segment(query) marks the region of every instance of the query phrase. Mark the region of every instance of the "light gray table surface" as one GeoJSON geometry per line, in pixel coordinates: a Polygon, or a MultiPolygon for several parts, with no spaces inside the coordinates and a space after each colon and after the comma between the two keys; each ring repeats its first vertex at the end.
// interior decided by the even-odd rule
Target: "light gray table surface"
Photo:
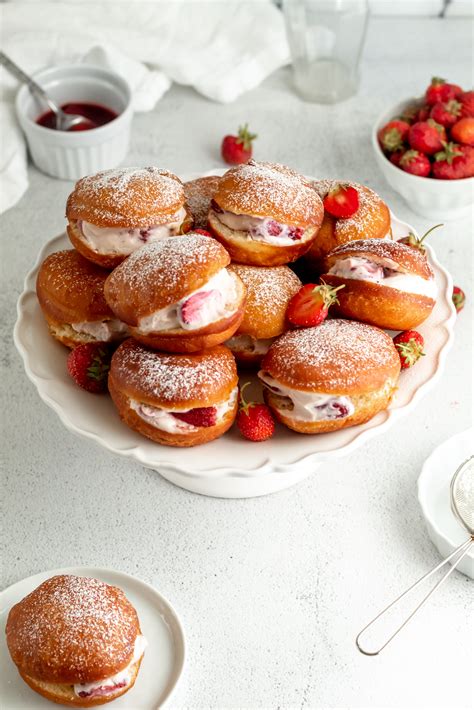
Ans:
{"type": "MultiPolygon", "coordinates": [[[[69,565],[105,566],[129,572],[155,585],[175,606],[183,619],[189,648],[188,667],[171,705],[175,708],[413,707],[420,708],[462,708],[473,703],[470,675],[473,653],[469,616],[472,588],[468,579],[457,572],[411,625],[379,658],[365,658],[357,652],[353,638],[370,617],[439,559],[426,533],[416,497],[416,483],[423,461],[439,443],[470,425],[472,286],[470,275],[472,220],[449,222],[430,239],[439,257],[468,295],[467,306],[457,319],[455,341],[441,380],[408,417],[349,457],[324,465],[300,485],[268,497],[246,500],[223,500],[200,497],[175,487],[155,473],[71,434],[41,400],[26,376],[12,341],[16,302],[25,276],[43,243],[64,229],[64,203],[73,185],[47,177],[31,166],[29,190],[19,203],[0,218],[3,283],[1,298],[3,476],[2,497],[5,525],[0,541],[3,587],[37,572],[69,565]]],[[[329,107],[300,102],[292,90],[290,69],[281,70],[231,105],[216,105],[186,88],[174,86],[152,112],[135,116],[128,164],[157,164],[180,175],[223,166],[218,155],[221,137],[246,121],[259,134],[254,157],[286,163],[310,175],[355,179],[377,189],[397,215],[424,231],[431,222],[416,216],[388,186],[376,167],[369,140],[370,127],[380,110],[400,97],[419,94],[433,74],[470,86],[471,40],[468,20],[373,19],[362,63],[360,95],[343,104],[329,107]]]]}

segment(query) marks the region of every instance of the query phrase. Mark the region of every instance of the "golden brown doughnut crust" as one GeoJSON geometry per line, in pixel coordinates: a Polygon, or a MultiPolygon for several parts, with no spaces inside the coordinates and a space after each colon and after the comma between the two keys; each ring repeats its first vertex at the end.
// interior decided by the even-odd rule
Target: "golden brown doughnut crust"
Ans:
{"type": "MultiPolygon", "coordinates": [[[[189,447],[203,444],[216,439],[225,433],[232,425],[236,417],[238,406],[238,399],[236,398],[234,406],[225,414],[220,422],[213,426],[207,427],[200,427],[196,432],[182,433],[172,433],[158,429],[143,419],[130,407],[129,400],[115,385],[113,378],[109,378],[109,390],[113,401],[123,422],[131,429],[156,442],[163,445],[179,447],[189,447]]],[[[211,406],[203,403],[197,406],[211,406]]]]}
{"type": "Polygon", "coordinates": [[[73,707],[93,707],[105,704],[114,700],[128,692],[134,686],[143,656],[132,668],[132,676],[128,685],[120,688],[115,693],[109,693],[105,696],[93,698],[82,698],[76,695],[72,684],[58,684],[46,683],[30,677],[20,672],[21,677],[30,687],[34,691],[53,702],[64,706],[73,707]]]}
{"type": "Polygon", "coordinates": [[[76,250],[66,250],[52,253],[43,261],[38,272],[36,287],[37,296],[42,310],[46,318],[58,323],[70,323],[106,320],[114,318],[114,314],[106,302],[104,294],[104,285],[109,272],[84,259],[76,250]]]}
{"type": "Polygon", "coordinates": [[[68,220],[83,220],[100,227],[126,227],[133,228],[164,224],[170,222],[175,214],[183,207],[185,200],[183,185],[179,178],[168,171],[153,167],[128,167],[103,171],[83,178],[77,182],[67,201],[66,214],[68,220]]]}
{"type": "Polygon", "coordinates": [[[278,396],[264,388],[264,398],[277,420],[294,431],[305,434],[313,434],[326,433],[361,424],[371,419],[379,412],[387,408],[396,389],[397,378],[389,378],[385,384],[377,390],[371,391],[361,395],[351,396],[351,401],[354,405],[355,409],[352,415],[342,419],[307,422],[298,420],[291,417],[291,410],[284,412],[277,408],[278,396]]]}
{"type": "Polygon", "coordinates": [[[146,245],[132,254],[110,274],[105,284],[105,296],[109,305],[118,318],[130,325],[137,326],[140,319],[179,300],[189,293],[200,288],[215,274],[230,263],[230,257],[224,248],[214,239],[191,232],[187,235],[164,240],[146,245]]]}
{"type": "Polygon", "coordinates": [[[342,278],[331,274],[324,274],[322,278],[327,283],[333,286],[344,284],[344,288],[338,291],[338,303],[334,304],[332,308],[333,313],[340,316],[364,322],[378,327],[393,330],[406,330],[417,326],[428,318],[435,304],[434,300],[424,295],[408,293],[389,287],[366,281],[342,278]]]}
{"type": "Polygon", "coordinates": [[[257,339],[267,339],[281,335],[288,327],[286,316],[286,310],[289,302],[302,286],[301,281],[291,269],[286,266],[272,267],[258,267],[247,265],[231,264],[228,269],[235,273],[243,282],[247,290],[247,295],[244,316],[236,334],[245,334],[257,339]]]}
{"type": "Polygon", "coordinates": [[[351,396],[362,395],[381,389],[388,380],[396,381],[400,371],[400,358],[391,338],[384,331],[366,324],[340,319],[329,319],[316,327],[289,331],[275,341],[262,361],[262,370],[287,387],[300,390],[351,396]]]}
{"type": "Polygon", "coordinates": [[[399,242],[387,239],[365,239],[354,241],[340,246],[332,250],[326,257],[324,264],[327,271],[339,260],[353,257],[369,259],[376,263],[383,264],[388,259],[396,263],[401,267],[400,271],[420,276],[425,279],[430,279],[434,277],[433,271],[427,260],[426,256],[419,250],[399,242]]]}
{"type": "Polygon", "coordinates": [[[321,227],[317,236],[305,258],[312,268],[320,272],[323,268],[322,260],[330,251],[339,245],[362,238],[373,239],[383,239],[389,231],[391,222],[389,208],[377,194],[368,187],[352,182],[332,180],[321,180],[310,183],[323,200],[330,189],[340,182],[348,184],[357,189],[359,196],[359,209],[352,217],[344,219],[337,219],[325,212],[321,227]]]}
{"type": "Polygon", "coordinates": [[[132,659],[135,641],[140,632],[138,617],[134,608],[120,589],[95,579],[68,575],[59,575],[49,579],[11,608],[7,619],[6,634],[8,648],[13,661],[22,675],[36,680],[55,683],[89,683],[111,676],[124,669],[132,659]]]}
{"type": "Polygon", "coordinates": [[[228,348],[221,345],[193,354],[170,354],[151,350],[131,338],[120,345],[112,357],[109,376],[109,388],[121,393],[128,399],[133,399],[152,406],[168,409],[180,409],[210,406],[225,401],[237,384],[238,378],[234,357],[228,348]]]}
{"type": "Polygon", "coordinates": [[[210,204],[218,188],[219,183],[221,179],[219,176],[206,176],[184,183],[184,191],[187,205],[194,221],[194,228],[207,230],[208,214],[210,208],[210,204]]]}
{"type": "Polygon", "coordinates": [[[309,250],[318,232],[317,226],[307,228],[301,240],[295,240],[293,244],[280,246],[264,243],[257,240],[249,239],[246,232],[233,230],[225,225],[211,212],[208,219],[208,226],[215,238],[220,241],[229,253],[233,261],[238,263],[266,267],[283,265],[295,261],[309,250]]]}
{"type": "Polygon", "coordinates": [[[288,167],[280,164],[250,160],[248,163],[231,168],[221,179],[214,200],[225,211],[259,217],[271,217],[281,223],[303,227],[320,227],[323,215],[323,206],[321,200],[304,177],[288,167]]]}

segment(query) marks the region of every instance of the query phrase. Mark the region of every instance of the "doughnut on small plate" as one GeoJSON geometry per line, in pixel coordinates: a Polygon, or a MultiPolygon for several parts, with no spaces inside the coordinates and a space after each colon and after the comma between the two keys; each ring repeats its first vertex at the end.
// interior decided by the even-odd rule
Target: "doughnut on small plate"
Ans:
{"type": "MultiPolygon", "coordinates": [[[[48,242],[42,250],[35,265],[26,278],[23,292],[18,301],[18,317],[14,332],[15,344],[22,357],[27,375],[35,385],[41,398],[54,410],[68,429],[101,445],[114,453],[131,458],[143,465],[156,470],[164,477],[179,486],[200,494],[232,498],[265,495],[291,486],[314,472],[321,463],[349,454],[375,436],[382,434],[400,418],[409,414],[440,377],[452,342],[455,311],[451,298],[453,285],[451,277],[438,261],[432,249],[427,247],[428,258],[434,270],[439,296],[431,315],[418,329],[424,338],[426,357],[421,358],[414,368],[402,372],[397,392],[388,410],[379,413],[368,423],[330,433],[317,435],[299,435],[279,425],[273,439],[257,444],[244,440],[234,427],[220,439],[196,448],[182,449],[161,446],[132,431],[122,424],[110,398],[90,394],[78,388],[67,374],[65,349],[50,336],[36,297],[35,283],[39,265],[49,253],[71,247],[66,235],[61,235],[48,242]]],[[[395,240],[415,229],[392,215],[392,231],[395,240]]],[[[194,179],[198,174],[184,179],[194,179]]]]}
{"type": "Polygon", "coordinates": [[[19,581],[0,593],[0,615],[2,632],[0,636],[0,694],[2,707],[9,710],[49,710],[55,705],[30,689],[20,676],[9,655],[4,630],[10,608],[47,579],[56,575],[67,574],[96,578],[122,589],[137,611],[142,631],[148,643],[134,687],[121,697],[109,704],[115,710],[154,710],[165,707],[173,692],[183,671],[185,659],[185,639],[179,618],[167,600],[160,595],[152,586],[130,575],[109,569],[82,567],[71,567],[44,572],[19,581]]]}

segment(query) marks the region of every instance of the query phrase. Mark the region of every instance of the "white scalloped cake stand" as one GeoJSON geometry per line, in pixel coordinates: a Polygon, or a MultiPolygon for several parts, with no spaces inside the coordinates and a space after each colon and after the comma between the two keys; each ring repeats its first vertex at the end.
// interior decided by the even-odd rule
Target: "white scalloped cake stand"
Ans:
{"type": "MultiPolygon", "coordinates": [[[[367,423],[332,433],[312,436],[297,434],[280,425],[271,441],[251,443],[243,439],[234,428],[218,440],[196,448],[182,449],[161,446],[128,429],[120,420],[110,398],[92,395],[76,387],[66,372],[66,350],[49,335],[35,293],[35,284],[38,266],[49,253],[71,247],[66,236],[61,234],[46,244],[39,255],[36,264],[26,278],[23,292],[18,301],[18,317],[14,332],[15,344],[22,357],[27,375],[37,388],[39,395],[57,414],[68,429],[103,446],[112,452],[130,458],[147,467],[154,469],[171,482],[183,488],[204,495],[233,498],[265,495],[288,487],[307,477],[324,461],[347,455],[376,435],[382,434],[400,418],[409,414],[427,391],[433,387],[440,376],[452,341],[455,312],[451,299],[452,278],[439,263],[432,250],[428,248],[428,257],[434,271],[440,297],[431,315],[418,329],[424,337],[426,356],[413,368],[402,373],[396,394],[388,410],[381,412],[367,423]]],[[[397,238],[415,230],[392,215],[393,237],[397,238]]]]}

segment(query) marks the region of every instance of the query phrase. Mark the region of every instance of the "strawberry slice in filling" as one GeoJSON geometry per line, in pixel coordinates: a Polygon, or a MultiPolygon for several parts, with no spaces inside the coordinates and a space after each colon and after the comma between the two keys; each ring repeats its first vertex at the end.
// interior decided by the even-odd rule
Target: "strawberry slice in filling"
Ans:
{"type": "Polygon", "coordinates": [[[183,302],[180,307],[180,319],[184,325],[195,327],[214,321],[223,307],[223,294],[219,291],[214,289],[207,291],[199,291],[183,302]]]}

